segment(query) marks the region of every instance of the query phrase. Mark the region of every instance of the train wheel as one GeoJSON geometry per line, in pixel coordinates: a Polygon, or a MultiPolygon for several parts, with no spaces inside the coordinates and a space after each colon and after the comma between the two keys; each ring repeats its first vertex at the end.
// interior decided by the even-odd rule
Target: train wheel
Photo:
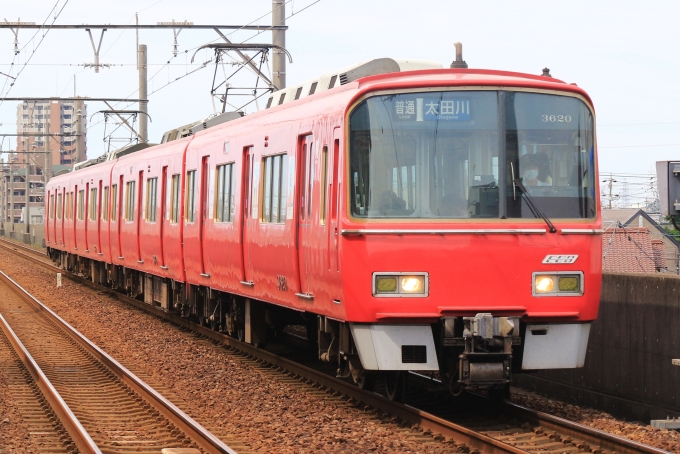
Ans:
{"type": "Polygon", "coordinates": [[[403,398],[404,390],[405,386],[404,373],[400,371],[385,372],[385,383],[386,393],[389,400],[397,402],[401,402],[403,398]]]}
{"type": "Polygon", "coordinates": [[[377,374],[368,374],[364,372],[357,380],[356,383],[359,388],[363,390],[369,391],[373,391],[375,385],[377,374]]]}

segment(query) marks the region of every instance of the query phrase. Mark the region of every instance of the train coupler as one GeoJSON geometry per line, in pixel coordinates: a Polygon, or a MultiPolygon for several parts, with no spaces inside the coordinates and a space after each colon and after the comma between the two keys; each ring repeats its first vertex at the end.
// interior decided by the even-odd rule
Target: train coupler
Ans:
{"type": "Polygon", "coordinates": [[[479,313],[472,317],[443,317],[442,322],[442,345],[447,348],[452,346],[457,358],[456,382],[467,387],[480,387],[484,388],[509,383],[511,379],[512,361],[512,346],[521,344],[519,317],[495,317],[489,313],[479,313]]]}

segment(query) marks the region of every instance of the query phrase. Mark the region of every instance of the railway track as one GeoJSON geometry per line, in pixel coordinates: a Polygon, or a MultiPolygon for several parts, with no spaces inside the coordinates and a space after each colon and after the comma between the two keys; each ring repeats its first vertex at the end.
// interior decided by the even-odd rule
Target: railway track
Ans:
{"type": "MultiPolygon", "coordinates": [[[[284,347],[271,347],[271,351],[260,349],[204,327],[136,300],[117,293],[110,293],[117,298],[176,325],[193,331],[216,343],[226,346],[256,367],[275,375],[284,374],[314,385],[332,394],[344,396],[354,402],[376,412],[391,415],[392,419],[451,440],[457,445],[456,450],[474,452],[550,452],[639,453],[660,454],[668,452],[620,437],[509,403],[494,405],[478,396],[471,396],[462,405],[452,405],[449,399],[443,399],[441,394],[418,391],[410,391],[406,398],[410,405],[395,403],[376,393],[362,391],[352,384],[334,377],[327,367],[319,369],[313,360],[298,357],[301,349],[290,349],[298,354],[287,355],[284,347]],[[473,406],[475,411],[467,411],[473,406]]],[[[0,246],[55,272],[61,271],[34,250],[24,252],[18,245],[0,240],[0,246]]],[[[101,291],[102,288],[82,278],[66,273],[66,277],[101,291]]],[[[437,387],[437,383],[431,380],[430,387],[437,387]]],[[[412,376],[416,380],[424,380],[424,377],[412,376]]]]}
{"type": "Polygon", "coordinates": [[[59,420],[50,427],[43,420],[43,435],[49,436],[51,445],[62,444],[64,452],[77,451],[87,453],[112,452],[140,452],[157,453],[166,448],[193,448],[198,452],[236,453],[226,445],[154,390],[85,338],[6,275],[0,271],[0,325],[5,338],[4,345],[10,345],[28,373],[24,375],[38,404],[42,400],[49,404],[49,411],[44,412],[48,422],[52,413],[59,420]],[[40,392],[35,391],[36,384],[40,392]]]}

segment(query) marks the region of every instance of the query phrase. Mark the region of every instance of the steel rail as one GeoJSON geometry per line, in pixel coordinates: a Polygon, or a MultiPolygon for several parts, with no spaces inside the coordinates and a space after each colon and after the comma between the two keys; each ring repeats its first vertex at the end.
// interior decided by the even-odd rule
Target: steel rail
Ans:
{"type": "MultiPolygon", "coordinates": [[[[61,328],[94,358],[105,365],[124,383],[139,395],[143,396],[150,403],[165,417],[173,423],[198,445],[207,451],[213,453],[235,454],[237,453],[176,406],[102,350],[36,298],[8,276],[0,270],[0,280],[10,287],[25,302],[38,308],[50,320],[61,328]]],[[[36,258],[36,262],[46,266],[50,264],[36,258]]]]}
{"type": "Polygon", "coordinates": [[[5,318],[0,313],[0,327],[12,346],[15,352],[25,366],[36,384],[63,426],[66,430],[80,452],[84,453],[101,454],[101,451],[81,424],[70,408],[43,372],[9,325],[5,318]]]}
{"type": "MultiPolygon", "coordinates": [[[[449,437],[460,443],[468,443],[459,440],[473,437],[476,443],[489,438],[503,447],[511,449],[491,452],[526,452],[512,446],[444,420],[428,413],[406,405],[395,403],[377,394],[361,390],[355,386],[271,353],[194,323],[190,321],[111,290],[110,295],[151,314],[197,333],[262,361],[317,382],[318,384],[345,394],[349,397],[401,418],[414,424],[449,437]],[[457,433],[457,428],[464,429],[457,433]]],[[[583,441],[623,454],[643,453],[648,454],[671,454],[667,451],[646,445],[557,417],[512,403],[504,403],[506,409],[521,419],[535,423],[547,430],[557,430],[564,434],[568,434],[583,441]]],[[[52,271],[61,273],[72,281],[86,285],[101,292],[103,287],[93,283],[85,278],[69,273],[41,259],[11,248],[15,243],[0,238],[0,246],[52,271]]],[[[471,442],[470,447],[478,447],[471,442]]]]}
{"type": "Polygon", "coordinates": [[[543,427],[549,430],[558,430],[563,433],[591,444],[595,444],[604,449],[613,451],[619,454],[637,454],[641,453],[652,454],[671,454],[667,451],[627,439],[596,429],[578,424],[568,420],[538,411],[532,410],[510,402],[505,402],[503,407],[511,413],[522,419],[534,422],[543,427]]]}

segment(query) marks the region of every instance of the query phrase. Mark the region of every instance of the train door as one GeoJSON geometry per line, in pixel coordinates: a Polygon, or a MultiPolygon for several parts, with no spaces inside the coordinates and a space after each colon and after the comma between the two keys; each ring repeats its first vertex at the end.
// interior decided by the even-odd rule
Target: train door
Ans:
{"type": "Polygon", "coordinates": [[[209,156],[203,156],[201,163],[201,172],[200,201],[199,230],[198,232],[199,236],[201,270],[202,276],[210,276],[206,268],[206,250],[205,252],[206,243],[204,239],[206,235],[205,231],[209,214],[209,205],[208,201],[209,197],[208,189],[209,185],[209,156]]]}
{"type": "Polygon", "coordinates": [[[79,217],[83,216],[82,217],[83,221],[84,241],[84,252],[89,252],[89,248],[90,248],[88,231],[89,225],[89,213],[90,183],[86,183],[85,186],[84,197],[84,201],[79,201],[79,217]]]}
{"type": "Polygon", "coordinates": [[[66,195],[66,188],[63,187],[61,197],[62,203],[57,205],[60,209],[61,213],[60,215],[61,225],[61,242],[62,246],[65,246],[65,234],[64,229],[65,229],[66,195]],[[61,207],[58,206],[61,205],[61,207]]]}
{"type": "Polygon", "coordinates": [[[101,179],[99,182],[97,196],[97,204],[95,210],[95,220],[97,224],[97,251],[96,251],[99,255],[103,255],[102,251],[101,240],[102,212],[101,214],[103,203],[102,205],[103,191],[103,183],[101,179]]]}
{"type": "Polygon", "coordinates": [[[298,266],[300,289],[300,296],[306,295],[310,297],[309,287],[308,270],[310,267],[310,262],[312,250],[312,199],[314,179],[313,139],[312,134],[301,138],[298,149],[298,205],[297,234],[298,266]]]}
{"type": "Polygon", "coordinates": [[[340,142],[341,128],[336,128],[333,133],[332,160],[329,166],[330,175],[329,178],[330,183],[328,192],[329,216],[328,242],[329,258],[329,271],[332,273],[339,271],[339,225],[338,216],[340,196],[341,192],[339,186],[339,176],[340,169],[339,165],[340,149],[340,142]]]}
{"type": "Polygon", "coordinates": [[[168,166],[164,166],[162,169],[162,176],[160,201],[161,201],[159,221],[158,223],[159,227],[160,249],[160,267],[164,269],[166,267],[165,254],[165,240],[164,238],[167,206],[167,196],[168,166]]]}
{"type": "Polygon", "coordinates": [[[253,147],[245,147],[243,154],[243,167],[242,188],[241,192],[242,196],[241,207],[242,205],[241,221],[242,273],[242,284],[252,286],[253,284],[249,250],[249,226],[253,223],[250,215],[253,202],[253,170],[254,164],[253,147]]]}
{"type": "Polygon", "coordinates": [[[72,200],[71,204],[72,206],[72,222],[74,245],[74,250],[78,250],[77,231],[77,222],[78,216],[77,207],[80,202],[79,197],[80,197],[78,188],[78,185],[75,185],[74,188],[72,200]]]}
{"type": "Polygon", "coordinates": [[[139,171],[138,181],[137,185],[139,189],[136,195],[136,211],[135,215],[136,231],[136,235],[137,259],[138,263],[143,263],[141,252],[141,234],[142,204],[143,200],[142,195],[144,191],[143,180],[144,182],[144,171],[139,171]]]}
{"type": "Polygon", "coordinates": [[[118,255],[118,259],[124,259],[122,247],[122,235],[123,213],[123,205],[124,207],[123,196],[124,178],[122,174],[119,178],[119,183],[117,189],[118,194],[115,206],[113,208],[117,213],[117,230],[116,237],[117,235],[118,255]]]}

